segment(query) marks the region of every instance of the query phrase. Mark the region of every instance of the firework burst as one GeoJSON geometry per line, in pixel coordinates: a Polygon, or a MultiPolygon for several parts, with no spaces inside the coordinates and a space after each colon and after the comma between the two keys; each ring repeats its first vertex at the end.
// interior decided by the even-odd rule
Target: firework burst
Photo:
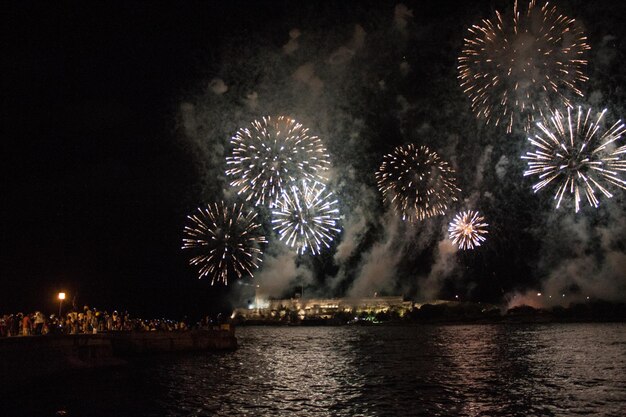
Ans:
{"type": "Polygon", "coordinates": [[[575,20],[560,14],[555,7],[546,3],[540,7],[531,0],[526,13],[519,13],[516,0],[512,19],[504,19],[497,10],[495,20],[483,19],[481,24],[470,27],[461,55],[458,60],[459,82],[465,93],[469,96],[474,113],[488,123],[492,121],[497,125],[503,123],[507,125],[507,132],[511,132],[514,122],[519,119],[529,131],[535,113],[541,114],[547,109],[562,105],[570,106],[568,95],[582,96],[579,85],[589,79],[582,73],[586,65],[585,54],[589,47],[586,37],[575,20]]]}
{"type": "Polygon", "coordinates": [[[486,239],[483,235],[488,233],[486,229],[488,224],[484,222],[484,218],[476,211],[470,211],[472,210],[462,212],[456,215],[453,221],[450,223],[448,231],[450,240],[462,250],[469,249],[473,249],[481,245],[486,239]]]}
{"type": "Polygon", "coordinates": [[[626,128],[620,120],[607,129],[603,129],[602,122],[607,109],[598,114],[596,121],[591,120],[591,109],[585,111],[579,106],[577,111],[567,108],[567,114],[556,111],[553,116],[537,124],[539,131],[535,136],[528,139],[535,148],[535,152],[529,152],[521,158],[528,161],[528,170],[524,171],[524,176],[537,175],[540,181],[532,187],[535,192],[551,184],[556,184],[555,201],[558,209],[566,193],[574,198],[576,213],[580,208],[581,194],[585,195],[589,205],[598,208],[599,202],[596,191],[599,191],[609,199],[613,196],[602,182],[604,182],[626,189],[626,181],[620,178],[620,172],[626,171],[626,160],[621,158],[626,152],[626,145],[616,146],[626,128]]]}
{"type": "Polygon", "coordinates": [[[339,210],[336,206],[337,202],[331,191],[326,191],[326,187],[320,183],[303,180],[300,186],[292,186],[277,201],[276,208],[272,213],[274,217],[272,221],[274,230],[279,234],[279,239],[288,245],[296,248],[297,252],[301,254],[309,251],[313,254],[319,254],[323,247],[329,247],[334,237],[341,230],[337,227],[339,210]]]}
{"type": "Polygon", "coordinates": [[[405,147],[397,147],[392,154],[386,155],[376,175],[379,189],[382,193],[385,200],[401,213],[403,220],[422,220],[432,216],[444,214],[450,202],[457,200],[456,194],[460,191],[455,184],[454,170],[434,152],[432,152],[425,146],[416,147],[411,144],[405,147]]]}
{"type": "Polygon", "coordinates": [[[229,167],[225,174],[233,178],[230,184],[238,189],[238,193],[256,205],[268,205],[271,209],[285,188],[302,178],[325,182],[324,173],[330,166],[327,151],[318,137],[309,135],[308,130],[294,120],[283,116],[273,118],[268,116],[253,122],[250,128],[242,128],[232,137],[230,142],[233,146],[232,154],[226,160],[229,167]]]}
{"type": "Polygon", "coordinates": [[[261,226],[255,222],[256,213],[250,212],[244,214],[243,205],[234,204],[228,207],[222,202],[196,209],[196,213],[188,216],[189,224],[184,228],[183,249],[194,250],[196,254],[189,260],[190,265],[199,266],[199,278],[211,276],[211,286],[217,281],[227,284],[229,275],[235,274],[239,279],[244,275],[253,275],[252,271],[257,268],[262,256],[262,251],[259,246],[267,240],[260,234],[261,226]]]}

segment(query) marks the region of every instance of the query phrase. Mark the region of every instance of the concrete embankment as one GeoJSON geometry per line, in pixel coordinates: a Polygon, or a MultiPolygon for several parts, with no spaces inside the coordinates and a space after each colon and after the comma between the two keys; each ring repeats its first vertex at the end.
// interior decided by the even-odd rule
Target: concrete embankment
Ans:
{"type": "Polygon", "coordinates": [[[219,330],[211,330],[176,332],[139,332],[135,333],[121,332],[115,332],[108,335],[114,355],[123,357],[151,353],[172,352],[205,351],[233,350],[237,348],[237,340],[232,329],[221,329],[219,330]]]}
{"type": "Polygon", "coordinates": [[[180,352],[232,350],[237,349],[237,341],[233,329],[220,329],[177,332],[116,332],[96,334],[30,336],[4,338],[0,339],[0,388],[22,384],[35,378],[70,370],[87,369],[123,365],[129,357],[145,354],[180,352]]]}

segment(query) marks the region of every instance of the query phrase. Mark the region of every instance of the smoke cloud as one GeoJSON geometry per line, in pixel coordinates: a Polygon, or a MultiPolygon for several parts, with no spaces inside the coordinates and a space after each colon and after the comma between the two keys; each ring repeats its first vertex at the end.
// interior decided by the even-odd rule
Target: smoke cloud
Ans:
{"type": "Polygon", "coordinates": [[[300,285],[312,283],[313,273],[305,266],[298,263],[298,256],[291,248],[287,248],[282,242],[276,241],[272,241],[264,256],[263,267],[256,276],[256,281],[261,288],[263,294],[272,297],[279,297],[284,296],[285,291],[295,285],[300,285]]]}
{"type": "Polygon", "coordinates": [[[320,95],[324,86],[324,82],[315,74],[315,67],[313,63],[307,63],[297,68],[292,77],[296,80],[308,85],[311,91],[315,96],[320,95]]]}
{"type": "Polygon", "coordinates": [[[220,95],[225,93],[228,91],[228,87],[223,80],[218,78],[214,78],[209,84],[209,89],[215,94],[220,95]]]}
{"type": "Polygon", "coordinates": [[[424,300],[433,300],[437,297],[445,280],[450,276],[457,266],[456,257],[457,248],[449,239],[445,238],[437,244],[434,262],[430,272],[426,278],[419,281],[420,296],[424,300]]]}
{"type": "Polygon", "coordinates": [[[509,161],[507,157],[504,155],[502,155],[499,160],[495,167],[495,171],[498,178],[498,179],[503,180],[506,174],[508,165],[509,165],[509,161]]]}
{"type": "Polygon", "coordinates": [[[554,212],[548,217],[547,226],[542,231],[543,249],[539,267],[540,271],[545,276],[538,288],[513,293],[510,297],[509,308],[520,305],[529,305],[535,307],[548,307],[556,305],[566,306],[572,303],[596,299],[612,301],[626,301],[626,255],[623,248],[626,241],[626,223],[619,207],[611,204],[597,212],[590,208],[582,209],[586,216],[575,215],[562,209],[554,212]]]}
{"type": "Polygon", "coordinates": [[[289,40],[283,47],[283,52],[288,55],[292,54],[299,48],[299,44],[298,39],[300,37],[301,33],[299,29],[295,28],[289,32],[289,40]]]}
{"type": "Polygon", "coordinates": [[[543,293],[555,296],[566,294],[564,302],[581,301],[588,297],[614,301],[626,300],[626,255],[623,250],[626,239],[626,221],[618,208],[611,204],[601,213],[592,213],[600,216],[596,220],[605,224],[600,225],[592,224],[590,218],[561,213],[555,214],[552,218],[554,222],[550,236],[554,241],[545,242],[544,267],[549,273],[542,287],[543,293]],[[566,239],[568,250],[560,253],[554,246],[565,243],[566,239]]]}
{"type": "MultiPolygon", "coordinates": [[[[328,186],[339,198],[342,231],[331,251],[314,268],[305,256],[300,258],[272,236],[262,266],[254,277],[273,295],[278,296],[298,279],[327,290],[330,296],[358,296],[401,289],[425,300],[441,296],[445,281],[458,279],[471,285],[494,286],[493,282],[459,265],[457,249],[447,238],[447,222],[461,209],[481,209],[491,227],[482,255],[490,273],[502,278],[501,290],[537,299],[537,292],[566,295],[565,300],[588,297],[622,300],[626,297],[625,281],[626,231],[623,195],[603,200],[600,210],[586,208],[577,214],[555,211],[549,193],[533,193],[530,180],[523,177],[524,166],[520,157],[527,149],[526,133],[519,131],[508,134],[503,126],[486,126],[471,113],[469,102],[458,85],[454,64],[462,44],[463,28],[473,23],[451,15],[445,26],[425,19],[418,3],[414,3],[415,12],[402,3],[393,7],[383,4],[374,7],[375,18],[364,19],[373,14],[356,6],[355,13],[338,14],[330,31],[325,17],[311,12],[293,23],[290,31],[252,39],[245,37],[228,39],[219,68],[202,83],[198,97],[186,97],[179,107],[178,131],[197,171],[199,179],[192,189],[193,201],[211,201],[222,198],[237,199],[224,174],[230,136],[253,120],[266,115],[287,115],[301,122],[324,141],[333,163],[328,186]],[[383,156],[397,146],[410,143],[427,145],[455,168],[462,197],[447,214],[412,225],[403,222],[382,201],[374,176],[383,156]]],[[[606,34],[597,47],[596,72],[592,72],[587,100],[625,102],[620,77],[600,78],[624,60],[615,48],[615,37],[606,34]]],[[[266,210],[258,210],[266,232],[271,233],[271,214],[266,210]]]]}
{"type": "Polygon", "coordinates": [[[385,292],[392,289],[396,275],[396,267],[402,255],[402,248],[401,243],[398,238],[401,231],[401,224],[402,222],[396,214],[388,212],[383,220],[384,232],[381,240],[375,243],[369,251],[364,256],[358,274],[349,291],[349,296],[358,297],[373,296],[375,292],[385,292]]]}
{"type": "Polygon", "coordinates": [[[413,17],[413,11],[409,9],[406,5],[402,4],[398,4],[395,8],[394,13],[394,24],[397,29],[401,31],[406,30],[409,22],[413,17]]]}

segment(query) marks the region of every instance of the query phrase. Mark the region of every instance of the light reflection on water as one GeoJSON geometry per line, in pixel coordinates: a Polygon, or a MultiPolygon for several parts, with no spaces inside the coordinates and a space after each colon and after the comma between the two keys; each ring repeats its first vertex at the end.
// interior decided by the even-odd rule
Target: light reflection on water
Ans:
{"type": "Polygon", "coordinates": [[[555,324],[551,325],[494,325],[394,327],[250,327],[237,329],[240,347],[236,352],[194,355],[158,356],[139,361],[128,367],[75,376],[62,382],[63,390],[50,380],[44,383],[44,395],[22,410],[27,415],[54,415],[55,410],[65,410],[67,416],[90,415],[157,415],[326,416],[485,415],[622,415],[626,407],[626,324],[555,324]]]}

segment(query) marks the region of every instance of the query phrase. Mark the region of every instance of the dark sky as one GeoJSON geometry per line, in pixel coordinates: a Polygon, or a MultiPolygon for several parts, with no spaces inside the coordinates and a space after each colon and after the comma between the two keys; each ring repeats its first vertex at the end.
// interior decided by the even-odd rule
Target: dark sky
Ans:
{"type": "Polygon", "coordinates": [[[146,3],[102,5],[75,3],[55,8],[42,2],[4,10],[4,42],[8,50],[3,61],[4,84],[9,93],[3,96],[9,115],[10,133],[3,144],[6,170],[3,192],[2,298],[0,304],[15,309],[44,305],[58,288],[66,288],[86,303],[140,307],[143,302],[150,307],[177,297],[178,288],[192,286],[193,272],[187,269],[179,252],[182,203],[193,179],[187,156],[175,142],[174,122],[178,97],[204,79],[212,52],[209,47],[219,35],[221,17],[229,13],[201,4],[189,8],[157,7],[146,3]]]}
{"type": "MultiPolygon", "coordinates": [[[[199,281],[179,247],[186,214],[200,203],[223,197],[224,181],[218,174],[224,146],[238,124],[275,111],[289,111],[329,137],[329,147],[342,173],[359,166],[363,186],[372,190],[373,178],[366,177],[393,146],[420,140],[420,131],[456,165],[463,185],[493,218],[493,246],[474,256],[458,253],[448,281],[440,281],[444,296],[460,291],[469,298],[495,301],[509,291],[534,287],[557,272],[546,266],[553,259],[541,254],[557,252],[541,230],[560,233],[549,199],[536,198],[522,179],[498,185],[494,168],[504,155],[513,161],[525,144],[523,137],[500,139],[504,133],[475,123],[455,79],[456,58],[467,27],[508,2],[490,1],[460,7],[457,1],[404,2],[413,14],[404,33],[393,32],[395,2],[369,2],[233,1],[225,2],[178,2],[167,5],[148,2],[66,3],[59,5],[20,2],[2,6],[2,46],[3,112],[0,283],[0,312],[55,307],[54,293],[63,288],[80,303],[107,308],[127,308],[139,314],[193,314],[227,307],[227,289],[210,287],[208,281],[199,281]],[[365,46],[344,69],[322,67],[323,59],[349,40],[357,23],[367,32],[365,46]],[[325,88],[321,96],[291,85],[295,68],[313,61],[325,88]],[[282,50],[292,28],[299,28],[309,49],[285,62],[282,50]],[[346,137],[358,124],[364,143],[355,157],[336,137],[346,137]],[[184,122],[186,102],[194,106],[193,117],[210,126],[191,135],[184,122]],[[485,185],[473,187],[475,168],[490,146],[494,155],[486,160],[485,185]],[[229,86],[229,91],[218,98],[207,85],[217,77],[229,86]],[[252,91],[260,94],[257,107],[241,104],[252,91]],[[401,81],[396,68],[405,60],[412,71],[401,81]],[[507,204],[486,204],[485,191],[507,204]],[[443,147],[456,135],[469,143],[443,147]],[[400,96],[409,104],[405,111],[400,96]],[[381,80],[387,89],[380,94],[381,80]]],[[[579,17],[586,26],[592,47],[588,96],[596,91],[595,102],[613,106],[617,114],[624,109],[625,54],[624,7],[607,2],[563,2],[562,9],[579,17]]],[[[401,260],[391,267],[395,274],[409,277],[380,285],[388,291],[416,295],[415,279],[427,280],[438,260],[439,222],[428,231],[414,232],[411,244],[402,245],[416,262],[401,260]],[[419,236],[430,236],[425,244],[419,236]]],[[[345,294],[368,267],[368,256],[353,255],[339,261],[331,253],[319,259],[297,261],[309,268],[311,292],[345,294]]],[[[571,233],[582,230],[578,248],[562,255],[559,261],[587,256],[599,239],[596,225],[607,228],[624,219],[623,209],[585,214],[585,224],[574,218],[571,233]]],[[[386,222],[368,221],[355,246],[369,255],[390,239],[386,222]]],[[[625,252],[623,238],[592,255],[600,258],[594,273],[609,268],[623,285],[624,273],[604,261],[625,252]]],[[[337,181],[337,192],[345,199],[346,227],[353,225],[358,214],[360,192],[337,181]]],[[[374,212],[383,214],[382,204],[373,202],[374,212]]],[[[623,207],[620,196],[610,203],[623,207]]]]}

